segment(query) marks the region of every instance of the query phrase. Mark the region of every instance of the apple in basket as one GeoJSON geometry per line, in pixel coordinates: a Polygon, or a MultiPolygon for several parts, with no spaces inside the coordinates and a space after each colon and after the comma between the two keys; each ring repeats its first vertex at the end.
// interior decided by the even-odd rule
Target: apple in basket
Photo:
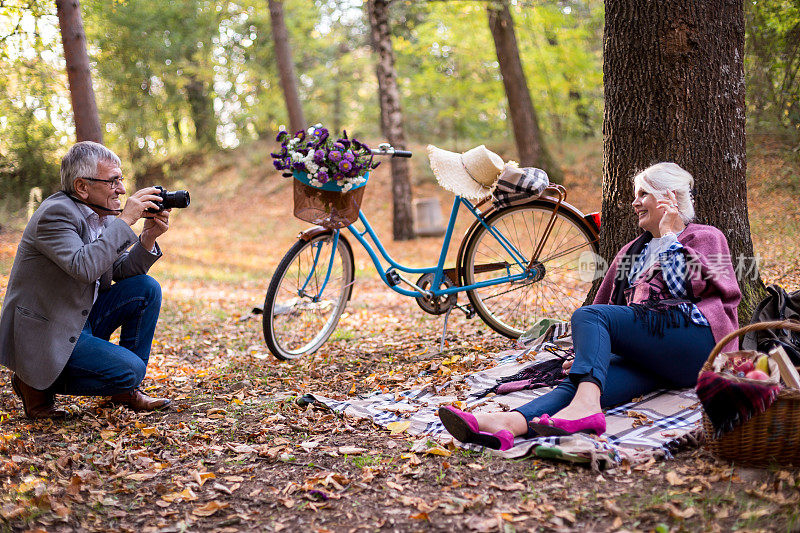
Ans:
{"type": "Polygon", "coordinates": [[[733,368],[736,373],[741,372],[745,374],[755,370],[755,366],[753,362],[749,359],[745,358],[736,358],[733,362],[733,368]]]}
{"type": "Polygon", "coordinates": [[[760,380],[769,380],[770,376],[764,372],[760,370],[752,370],[746,373],[745,377],[749,379],[760,380]]]}

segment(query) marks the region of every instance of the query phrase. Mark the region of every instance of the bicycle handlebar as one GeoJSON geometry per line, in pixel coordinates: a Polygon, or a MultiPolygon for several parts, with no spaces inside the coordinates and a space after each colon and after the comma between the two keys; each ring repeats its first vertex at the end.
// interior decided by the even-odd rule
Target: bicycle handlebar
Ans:
{"type": "Polygon", "coordinates": [[[373,155],[385,156],[398,157],[408,158],[412,157],[412,152],[405,150],[397,150],[388,143],[381,143],[377,149],[372,149],[371,151],[373,155]]]}

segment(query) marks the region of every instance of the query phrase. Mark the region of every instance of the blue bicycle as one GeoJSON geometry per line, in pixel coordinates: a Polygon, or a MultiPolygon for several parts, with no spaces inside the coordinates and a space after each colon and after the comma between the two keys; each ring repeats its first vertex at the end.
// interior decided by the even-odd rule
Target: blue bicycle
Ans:
{"type": "MultiPolygon", "coordinates": [[[[547,317],[568,320],[574,310],[583,304],[598,268],[599,215],[595,213],[586,215],[566,202],[566,190],[561,185],[551,185],[539,196],[522,205],[495,209],[489,197],[475,204],[459,196],[455,196],[437,264],[429,267],[413,268],[397,263],[387,252],[359,206],[355,207],[360,225],[353,223],[346,226],[348,232],[369,254],[382,281],[395,292],[415,299],[424,311],[434,315],[445,314],[445,329],[450,310],[459,308],[469,319],[477,315],[492,329],[509,338],[517,338],[537,319],[547,317]],[[455,266],[447,268],[444,263],[458,213],[463,205],[476,219],[466,232],[459,247],[455,266]],[[458,303],[458,293],[466,293],[469,303],[458,303]]],[[[333,333],[351,296],[354,282],[354,258],[350,241],[342,229],[315,226],[302,233],[277,266],[267,291],[263,311],[263,332],[268,349],[280,360],[288,360],[317,351],[333,333]]],[[[410,157],[411,153],[383,144],[373,154],[395,157],[410,157]]]]}

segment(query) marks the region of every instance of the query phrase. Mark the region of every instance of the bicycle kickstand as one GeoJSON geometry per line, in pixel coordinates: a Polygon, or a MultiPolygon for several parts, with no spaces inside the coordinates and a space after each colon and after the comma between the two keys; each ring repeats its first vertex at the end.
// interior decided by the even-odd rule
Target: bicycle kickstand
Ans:
{"type": "Polygon", "coordinates": [[[445,313],[444,318],[444,324],[441,338],[440,343],[440,348],[439,353],[443,352],[445,337],[447,329],[447,325],[448,319],[453,307],[449,307],[445,313]]]}

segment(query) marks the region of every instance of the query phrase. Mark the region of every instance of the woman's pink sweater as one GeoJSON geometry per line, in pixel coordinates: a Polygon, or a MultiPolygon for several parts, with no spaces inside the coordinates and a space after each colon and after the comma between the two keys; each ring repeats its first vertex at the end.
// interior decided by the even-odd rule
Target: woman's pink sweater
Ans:
{"type": "MultiPolygon", "coordinates": [[[[720,230],[712,226],[690,223],[678,237],[686,252],[687,279],[691,284],[692,294],[700,300],[695,303],[709,322],[714,339],[717,343],[725,336],[738,328],[738,318],[737,309],[741,298],[741,294],[733,267],[727,240],[720,230]]],[[[593,304],[611,304],[619,263],[635,240],[626,244],[617,254],[605,276],[594,300],[593,304]]],[[[735,338],[724,347],[722,351],[732,351],[738,349],[738,342],[735,338]]]]}

